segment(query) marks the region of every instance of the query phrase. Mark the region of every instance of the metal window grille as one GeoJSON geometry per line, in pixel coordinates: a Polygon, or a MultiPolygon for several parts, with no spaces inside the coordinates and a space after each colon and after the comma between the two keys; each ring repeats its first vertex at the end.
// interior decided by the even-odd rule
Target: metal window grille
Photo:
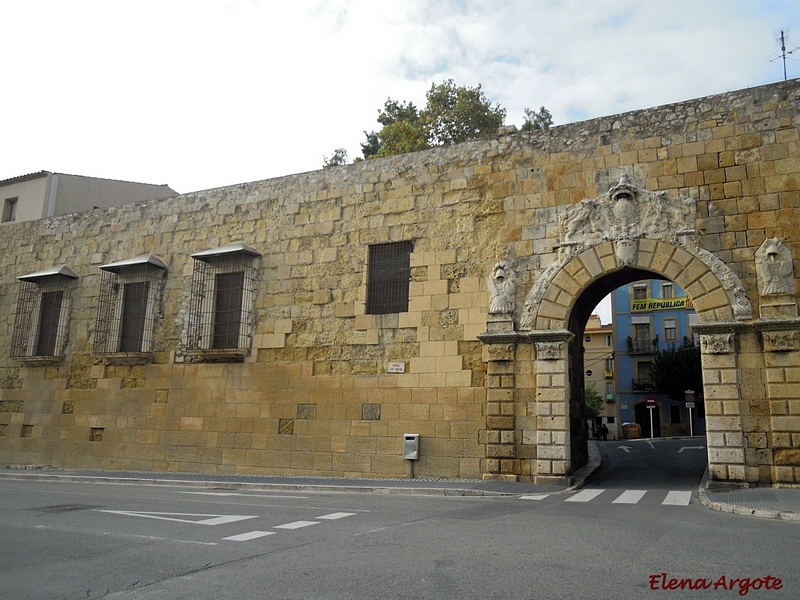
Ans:
{"type": "Polygon", "coordinates": [[[194,258],[190,305],[188,346],[190,350],[229,349],[248,350],[254,316],[253,301],[256,289],[255,257],[245,251],[194,258]]]}
{"type": "Polygon", "coordinates": [[[383,314],[407,312],[408,308],[410,273],[410,255],[413,250],[413,242],[409,241],[395,242],[369,245],[366,310],[367,314],[383,314]]]}
{"type": "Polygon", "coordinates": [[[37,337],[36,356],[56,356],[56,342],[59,331],[59,325],[64,292],[61,290],[54,291],[42,292],[41,297],[39,320],[39,332],[37,337]]]}
{"type": "Polygon", "coordinates": [[[153,347],[153,336],[161,287],[165,272],[164,268],[153,264],[145,263],[119,268],[113,266],[111,271],[101,267],[101,283],[95,334],[95,353],[100,355],[117,354],[135,354],[151,352],[153,347]]]}
{"type": "Polygon", "coordinates": [[[239,336],[242,325],[241,321],[244,275],[242,271],[228,273],[217,273],[215,280],[215,305],[213,318],[214,322],[213,331],[212,348],[217,349],[239,348],[239,336]]]}
{"type": "Polygon", "coordinates": [[[10,354],[13,358],[20,358],[36,356],[49,357],[61,356],[66,339],[68,326],[67,311],[71,277],[52,275],[31,281],[21,280],[17,305],[17,310],[10,354]]]}

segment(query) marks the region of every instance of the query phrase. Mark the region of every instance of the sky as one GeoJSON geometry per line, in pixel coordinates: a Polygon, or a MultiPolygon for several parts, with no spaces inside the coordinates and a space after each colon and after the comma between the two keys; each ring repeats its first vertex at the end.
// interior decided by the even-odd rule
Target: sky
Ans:
{"type": "MultiPolygon", "coordinates": [[[[0,53],[5,83],[0,99],[0,180],[41,170],[167,185],[184,193],[319,169],[336,148],[345,148],[351,160],[360,155],[365,132],[381,128],[375,119],[387,98],[423,105],[430,85],[453,79],[458,86],[481,86],[487,98],[507,110],[506,124],[522,125],[525,108],[547,107],[558,125],[780,81],[784,73],[776,38],[782,28],[789,33],[789,50],[800,44],[800,7],[795,0],[287,0],[0,0],[0,53]]],[[[800,77],[800,50],[787,59],[787,77],[800,77]]]]}

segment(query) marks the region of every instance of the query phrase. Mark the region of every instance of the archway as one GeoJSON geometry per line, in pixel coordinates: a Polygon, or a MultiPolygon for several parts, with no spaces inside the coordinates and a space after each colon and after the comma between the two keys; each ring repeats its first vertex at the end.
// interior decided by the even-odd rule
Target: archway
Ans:
{"type": "MultiPolygon", "coordinates": [[[[585,416],[584,355],[582,342],[588,320],[599,301],[618,288],[645,279],[667,280],[662,274],[637,268],[628,268],[611,272],[595,280],[578,296],[570,313],[567,329],[573,334],[568,344],[569,378],[570,388],[569,411],[570,443],[570,459],[574,470],[588,461],[588,443],[585,416]]],[[[660,428],[654,428],[656,436],[660,435],[660,428]]]]}
{"type": "MultiPolygon", "coordinates": [[[[583,418],[583,358],[578,344],[591,312],[602,297],[618,287],[642,279],[674,280],[690,297],[697,313],[703,356],[704,381],[739,378],[738,352],[734,341],[743,321],[752,319],[751,305],[739,278],[717,257],[700,246],[696,228],[695,199],[673,197],[633,186],[624,175],[604,196],[557,208],[559,246],[529,291],[516,331],[507,315],[487,323],[487,333],[479,337],[487,346],[488,371],[506,375],[486,382],[514,382],[516,373],[531,373],[523,380],[530,386],[510,384],[514,389],[487,389],[487,454],[484,477],[523,478],[541,482],[562,482],[586,461],[586,430],[583,418]]],[[[741,413],[725,414],[725,406],[736,412],[741,404],[741,390],[735,385],[705,387],[705,398],[714,402],[714,411],[706,411],[707,423],[725,444],[724,450],[708,454],[713,477],[744,479],[745,459],[741,413]]]]}

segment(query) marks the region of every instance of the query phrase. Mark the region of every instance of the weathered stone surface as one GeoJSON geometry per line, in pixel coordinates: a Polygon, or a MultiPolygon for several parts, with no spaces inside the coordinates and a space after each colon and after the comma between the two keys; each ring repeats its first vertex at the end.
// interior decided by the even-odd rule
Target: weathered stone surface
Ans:
{"type": "Polygon", "coordinates": [[[548,133],[510,133],[451,147],[44,220],[0,224],[0,370],[0,462],[80,467],[153,469],[216,472],[405,476],[399,445],[403,433],[421,433],[418,476],[526,478],[541,481],[571,473],[569,376],[571,319],[577,296],[597,284],[638,270],[673,278],[690,294],[703,326],[708,430],[720,444],[709,452],[711,477],[738,480],[800,482],[800,352],[795,318],[796,292],[786,256],[800,257],[800,83],[792,81],[552,128],[548,133]],[[240,355],[203,358],[226,361],[196,363],[187,349],[191,317],[192,254],[240,241],[258,252],[249,348],[240,355]],[[147,364],[115,364],[93,354],[101,265],[150,253],[168,265],[147,364]],[[20,276],[64,265],[76,273],[63,357],[55,361],[27,363],[10,358],[20,276]],[[413,240],[407,313],[366,315],[368,244],[413,240]],[[494,272],[495,294],[487,293],[486,282],[496,264],[505,264],[502,282],[494,272]],[[770,271],[766,239],[778,249],[770,271]],[[537,441],[547,439],[551,448],[536,455],[537,441]],[[405,373],[389,372],[389,363],[403,363],[405,373]]]}

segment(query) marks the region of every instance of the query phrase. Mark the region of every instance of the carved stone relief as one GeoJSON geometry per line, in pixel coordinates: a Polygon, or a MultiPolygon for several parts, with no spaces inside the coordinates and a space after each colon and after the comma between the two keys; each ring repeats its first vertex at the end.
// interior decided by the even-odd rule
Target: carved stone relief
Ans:
{"type": "Polygon", "coordinates": [[[770,352],[792,351],[796,349],[797,331],[766,331],[761,333],[764,343],[764,350],[770,352]]]}
{"type": "Polygon", "coordinates": [[[795,294],[792,255],[791,250],[780,240],[776,238],[766,239],[755,254],[759,293],[762,296],[784,294],[795,294]]]}
{"type": "Polygon", "coordinates": [[[535,342],[536,356],[537,360],[558,360],[564,358],[564,353],[566,345],[565,342],[559,341],[543,341],[539,342],[535,342]]]}
{"type": "Polygon", "coordinates": [[[707,334],[700,334],[701,349],[704,354],[730,354],[734,352],[734,346],[735,334],[731,332],[727,333],[707,334]]]}
{"type": "Polygon", "coordinates": [[[622,267],[630,267],[636,263],[636,252],[639,239],[655,239],[679,246],[698,258],[719,278],[729,298],[735,318],[741,320],[752,319],[752,307],[740,279],[716,256],[698,246],[696,239],[696,200],[692,198],[674,198],[662,191],[655,192],[633,186],[624,173],[617,184],[610,188],[606,194],[593,199],[586,199],[578,204],[558,207],[558,224],[561,243],[557,257],[536,280],[526,298],[520,322],[520,330],[527,331],[532,330],[540,303],[549,285],[567,262],[585,250],[609,241],[613,242],[618,263],[622,267]]]}
{"type": "Polygon", "coordinates": [[[506,344],[488,344],[485,346],[486,352],[486,356],[489,361],[513,361],[514,359],[516,345],[511,343],[506,344]]]}
{"type": "Polygon", "coordinates": [[[487,284],[490,300],[490,305],[489,314],[514,314],[516,307],[516,279],[514,273],[506,263],[501,261],[496,264],[488,277],[487,284]]]}

